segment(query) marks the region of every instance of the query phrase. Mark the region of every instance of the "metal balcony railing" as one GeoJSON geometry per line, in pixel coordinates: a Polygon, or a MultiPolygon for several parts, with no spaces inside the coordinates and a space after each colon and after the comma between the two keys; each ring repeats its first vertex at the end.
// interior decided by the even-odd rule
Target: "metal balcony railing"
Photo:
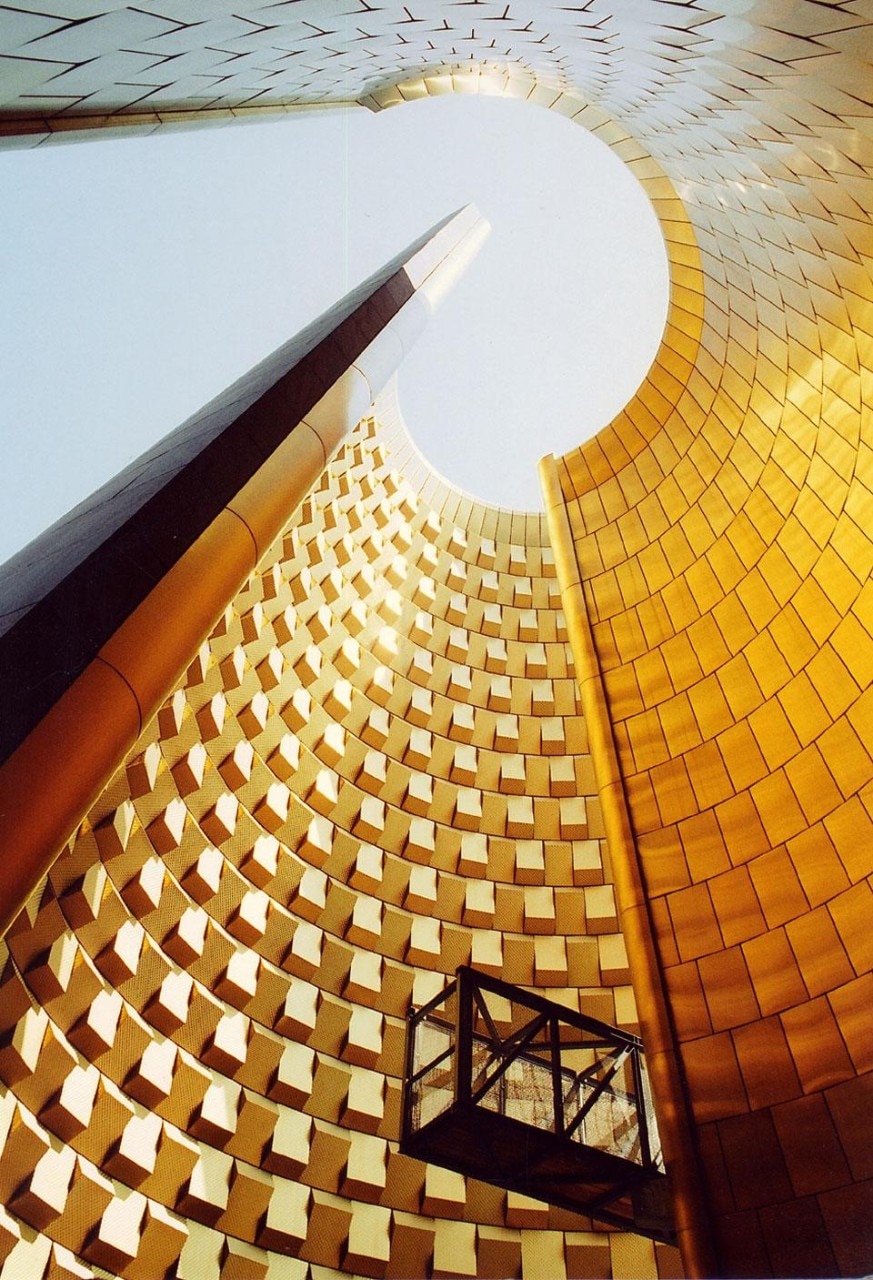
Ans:
{"type": "Polygon", "coordinates": [[[659,1240],[673,1240],[667,1186],[641,1042],[637,1037],[465,966],[439,997],[409,1014],[401,1143],[402,1152],[659,1240]]]}

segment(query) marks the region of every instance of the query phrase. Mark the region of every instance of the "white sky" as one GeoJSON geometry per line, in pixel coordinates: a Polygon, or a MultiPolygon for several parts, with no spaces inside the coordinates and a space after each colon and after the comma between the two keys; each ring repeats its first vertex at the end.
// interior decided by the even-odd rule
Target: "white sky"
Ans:
{"type": "Polygon", "coordinates": [[[513,101],[465,97],[423,101],[374,115],[363,110],[299,115],[266,124],[0,153],[0,561],[19,548],[446,214],[472,199],[492,224],[492,236],[400,370],[401,405],[418,447],[445,476],[475,495],[506,506],[540,507],[535,461],[545,452],[562,453],[605,424],[633,394],[655,354],[667,311],[667,268],[660,231],[642,190],[622,163],[587,132],[554,114],[513,101]]]}

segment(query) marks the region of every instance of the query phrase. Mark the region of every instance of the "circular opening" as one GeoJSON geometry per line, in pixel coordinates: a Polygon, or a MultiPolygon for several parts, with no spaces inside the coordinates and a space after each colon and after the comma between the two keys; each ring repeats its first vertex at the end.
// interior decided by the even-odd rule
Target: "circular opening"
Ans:
{"type": "Polygon", "coordinates": [[[430,463],[454,484],[495,504],[530,509],[542,506],[535,464],[545,452],[561,454],[590,438],[619,412],[638,389],[656,353],[665,325],[669,294],[667,257],[660,227],[646,193],[625,164],[599,139],[558,114],[512,100],[455,97],[413,103],[396,112],[430,155],[431,181],[442,185],[449,205],[472,199],[492,225],[490,238],[402,365],[399,374],[400,405],[415,442],[430,463]]]}

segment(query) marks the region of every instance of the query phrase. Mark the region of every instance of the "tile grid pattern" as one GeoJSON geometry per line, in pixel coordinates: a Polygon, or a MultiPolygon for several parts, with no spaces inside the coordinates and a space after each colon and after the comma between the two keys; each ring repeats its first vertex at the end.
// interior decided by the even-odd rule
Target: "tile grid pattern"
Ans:
{"type": "Polygon", "coordinates": [[[392,393],[348,442],[196,658],[178,688],[8,935],[3,984],[2,1274],[213,1277],[474,1275],[568,1275],[676,1275],[677,1252],[400,1156],[397,1146],[405,1010],[438,992],[459,963],[471,962],[604,1019],[636,1026],[572,666],[543,519],[469,501],[419,464],[417,482],[400,475],[417,463],[392,393]]]}
{"type": "MultiPolygon", "coordinates": [[[[482,91],[520,96],[575,118],[623,154],[653,194],[683,201],[678,216],[660,211],[671,253],[673,304],[664,345],[638,396],[596,440],[562,459],[563,482],[684,1065],[703,1147],[726,1271],[780,1274],[869,1270],[870,954],[871,633],[871,341],[870,18],[861,2],[682,5],[646,0],[621,5],[443,5],[424,31],[414,7],[360,5],[360,61],[325,18],[332,6],[306,2],[291,17],[310,24],[285,51],[293,67],[275,108],[355,97],[374,109],[426,94],[482,91]],[[462,46],[454,22],[461,11],[480,20],[462,46]],[[368,44],[370,22],[385,22],[381,44],[368,44]]],[[[22,37],[3,50],[18,96],[2,105],[6,130],[40,146],[58,129],[127,123],[149,131],[183,118],[112,91],[121,82],[108,62],[82,93],[59,94],[58,75],[84,76],[77,57],[47,66],[45,41],[90,33],[25,5],[5,12],[22,37]]],[[[167,98],[219,121],[260,109],[253,83],[208,97],[167,98]]],[[[121,11],[95,5],[89,53],[112,59],[123,47],[108,36],[121,11]]],[[[288,6],[273,6],[244,37],[268,50],[288,6]]],[[[228,16],[206,0],[197,11],[206,26],[228,16]]],[[[189,25],[185,38],[202,51],[204,31],[189,25]]],[[[150,38],[181,40],[180,28],[164,27],[150,38]]],[[[251,55],[244,41],[228,57],[251,55]]],[[[162,20],[180,19],[162,3],[162,20]]]]}
{"type": "MultiPolygon", "coordinates": [[[[362,101],[421,73],[433,77],[431,92],[449,92],[444,73],[469,71],[512,84],[515,92],[535,83],[543,96],[574,92],[618,118],[626,116],[667,135],[684,115],[732,122],[735,103],[701,91],[688,75],[734,88],[745,72],[742,60],[735,66],[749,24],[725,14],[726,5],[680,5],[667,0],[638,0],[633,4],[591,0],[577,7],[538,0],[484,0],[416,4],[290,0],[276,4],[232,4],[224,0],[145,0],[135,8],[103,0],[76,5],[74,16],[57,0],[23,0],[0,8],[3,95],[0,108],[10,134],[24,133],[38,143],[71,127],[136,128],[146,132],[184,122],[182,117],[194,111],[204,122],[316,104],[362,101]]],[[[828,23],[827,33],[850,45],[855,23],[849,4],[828,23]]]]}
{"type": "MultiPolygon", "coordinates": [[[[639,393],[608,431],[562,460],[563,483],[669,998],[705,1164],[726,1274],[827,1275],[869,1270],[873,1245],[867,1226],[873,1193],[869,1163],[871,938],[871,825],[873,482],[870,469],[870,109],[848,56],[847,80],[803,77],[803,100],[774,74],[756,102],[748,78],[764,71],[765,32],[746,52],[738,130],[696,155],[656,152],[684,198],[701,256],[703,329],[690,368],[665,346],[639,393]]],[[[792,37],[864,50],[863,34],[839,35],[849,7],[817,13],[835,28],[792,37]]],[[[808,6],[796,6],[797,27],[812,21],[808,6]]],[[[821,53],[817,60],[834,70],[844,62],[821,53]]]]}

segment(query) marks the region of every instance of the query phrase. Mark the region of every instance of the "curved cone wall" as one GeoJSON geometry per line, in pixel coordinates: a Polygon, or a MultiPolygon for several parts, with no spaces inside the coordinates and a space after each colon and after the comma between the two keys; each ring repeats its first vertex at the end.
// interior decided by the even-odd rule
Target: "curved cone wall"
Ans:
{"type": "MultiPolygon", "coordinates": [[[[102,128],[146,132],[334,101],[380,108],[427,94],[480,91],[522,97],[576,119],[616,149],[645,185],[662,220],[672,268],[672,304],[663,346],[639,395],[594,441],[558,460],[549,493],[565,593],[583,618],[573,635],[614,772],[603,796],[643,903],[630,903],[648,945],[630,956],[677,1058],[677,1111],[689,1109],[720,1274],[852,1275],[870,1271],[871,754],[873,693],[870,28],[861,3],[622,4],[493,3],[365,6],[340,22],[334,5],[204,6],[194,27],[187,6],[167,0],[158,15],[117,6],[72,25],[65,12],[2,10],[8,89],[1,130],[17,146],[102,128]],[[206,103],[187,80],[151,85],[148,69],[175,56],[215,77],[206,103]]],[[[64,1247],[133,1276],[140,1257],[185,1258],[181,1275],[268,1274],[276,1239],[310,1265],[370,1274],[639,1274],[676,1263],[631,1238],[590,1235],[552,1219],[553,1234],[533,1235],[545,1212],[445,1178],[397,1164],[389,1143],[402,1007],[468,954],[525,982],[564,989],[633,1020],[611,889],[601,880],[599,811],[552,587],[540,521],[478,507],[424,476],[424,504],[402,507],[420,467],[406,446],[399,480],[344,458],[286,535],[278,561],[253,577],[130,763],[10,937],[3,1070],[9,1082],[5,1249],[77,1272],[64,1247]],[[294,1046],[267,1069],[260,1046],[294,1046]],[[433,617],[433,631],[413,631],[413,608],[433,617]],[[305,1237],[287,1239],[300,1214],[311,1213],[305,1237]],[[451,829],[445,853],[429,823],[451,829]]]]}
{"type": "Polygon", "coordinates": [[[587,744],[544,518],[485,507],[442,484],[418,462],[389,394],[356,430],[259,570],[252,576],[9,934],[3,993],[6,1146],[0,1164],[4,1203],[2,1250],[37,1275],[44,1259],[77,1275],[71,1256],[129,1277],[325,1276],[337,1272],[381,1276],[552,1274],[676,1274],[677,1252],[400,1156],[397,1151],[405,1012],[438,992],[461,962],[527,985],[599,1019],[637,1026],[587,744]]]}

